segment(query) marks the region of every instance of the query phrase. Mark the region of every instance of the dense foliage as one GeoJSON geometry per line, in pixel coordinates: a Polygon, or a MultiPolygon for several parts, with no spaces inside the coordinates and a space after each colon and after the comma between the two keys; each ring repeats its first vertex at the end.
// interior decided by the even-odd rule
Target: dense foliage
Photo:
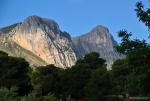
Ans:
{"type": "MultiPolygon", "coordinates": [[[[142,21],[145,25],[146,26],[147,26],[150,32],[150,8],[144,8],[144,4],[143,6],[142,2],[137,2],[135,11],[136,11],[137,16],[139,19],[139,21],[142,21]]],[[[149,0],[149,2],[150,2],[150,1],[149,0]]]]}
{"type": "MultiPolygon", "coordinates": [[[[150,84],[150,80],[148,80],[150,72],[150,46],[146,42],[142,40],[142,41],[136,39],[132,40],[128,38],[127,40],[123,40],[122,41],[122,43],[118,47],[118,51],[122,53],[125,53],[126,55],[125,61],[127,65],[123,67],[127,67],[128,75],[126,75],[126,83],[127,81],[126,87],[127,91],[125,92],[128,93],[132,95],[141,95],[139,96],[148,95],[150,92],[149,86],[150,84]],[[125,46],[124,44],[125,42],[125,46]]],[[[122,31],[118,34],[122,34],[123,35],[122,38],[123,39],[128,35],[127,31],[122,31]],[[123,34],[121,33],[125,33],[123,34]]],[[[114,63],[113,68],[116,67],[116,63],[114,63]]],[[[119,66],[121,66],[120,64],[119,66]]]]}
{"type": "Polygon", "coordinates": [[[30,70],[28,62],[27,63],[24,59],[20,58],[17,58],[9,56],[8,55],[7,53],[1,52],[0,53],[0,87],[5,87],[9,89],[12,87],[17,87],[18,89],[17,88],[18,95],[24,95],[28,93],[31,88],[30,82],[30,78],[29,76],[30,70]]]}

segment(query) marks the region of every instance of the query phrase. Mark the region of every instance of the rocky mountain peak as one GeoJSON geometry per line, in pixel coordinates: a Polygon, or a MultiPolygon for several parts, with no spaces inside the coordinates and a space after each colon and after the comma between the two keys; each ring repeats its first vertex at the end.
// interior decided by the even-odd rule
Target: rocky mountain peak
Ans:
{"type": "MultiPolygon", "coordinates": [[[[50,19],[43,18],[36,16],[29,16],[31,17],[27,17],[22,23],[17,24],[17,26],[13,27],[10,31],[9,35],[6,41],[8,43],[6,47],[2,46],[5,51],[11,48],[12,47],[18,51],[20,51],[17,49],[23,49],[27,50],[24,54],[28,54],[26,52],[30,52],[34,55],[31,56],[33,58],[37,57],[41,60],[43,60],[45,64],[53,64],[59,67],[61,67],[63,68],[72,66],[76,60],[76,56],[74,51],[73,49],[72,42],[70,36],[67,32],[62,32],[59,28],[58,24],[54,21],[50,19]],[[18,47],[22,47],[20,48],[15,48],[17,46],[11,46],[15,44],[10,44],[13,43],[17,44],[18,47]]],[[[31,59],[30,56],[27,57],[25,57],[30,63],[31,59]]],[[[40,64],[40,63],[33,61],[32,60],[31,64],[40,64]]]]}
{"type": "MultiPolygon", "coordinates": [[[[113,40],[113,38],[107,27],[100,25],[98,25],[95,27],[89,32],[87,34],[91,37],[98,39],[101,38],[99,39],[104,39],[106,42],[108,38],[108,40],[113,40]]],[[[103,40],[103,42],[104,42],[104,41],[103,40]]]]}
{"type": "Polygon", "coordinates": [[[25,19],[24,22],[31,23],[35,23],[39,22],[39,24],[42,20],[42,18],[38,16],[34,15],[32,16],[30,16],[25,19]]]}
{"type": "Polygon", "coordinates": [[[109,32],[108,28],[102,25],[98,25],[92,29],[91,32],[98,32],[105,33],[109,33],[109,32]]]}
{"type": "Polygon", "coordinates": [[[42,18],[38,16],[28,16],[23,22],[14,24],[4,28],[0,29],[0,33],[4,33],[0,35],[0,50],[7,52],[9,55],[21,57],[25,58],[30,64],[35,65],[42,65],[53,64],[56,66],[64,68],[66,67],[70,67],[75,63],[77,59],[82,57],[91,52],[96,52],[100,53],[101,57],[105,59],[107,61],[108,67],[109,68],[114,61],[120,58],[122,58],[121,54],[117,53],[114,47],[116,43],[113,38],[107,27],[100,25],[97,26],[87,33],[75,38],[71,38],[71,36],[66,32],[62,32],[59,28],[58,24],[53,20],[45,18],[42,18]]]}
{"type": "Polygon", "coordinates": [[[36,25],[37,25],[37,26],[41,24],[45,24],[49,26],[50,27],[58,27],[58,25],[54,20],[40,17],[35,15],[31,16],[30,16],[25,19],[23,23],[25,24],[36,25]]]}
{"type": "Polygon", "coordinates": [[[103,45],[107,45],[106,44],[111,46],[111,49],[113,49],[115,42],[112,36],[107,27],[101,25],[97,25],[97,26],[91,29],[91,31],[87,32],[89,33],[84,34],[77,38],[75,38],[75,40],[78,39],[85,40],[89,43],[91,43],[95,45],[101,45],[99,44],[103,45]]]}
{"type": "Polygon", "coordinates": [[[38,16],[33,15],[35,16],[30,16],[25,19],[20,25],[18,29],[20,29],[20,31],[25,32],[32,30],[37,29],[39,28],[48,33],[49,33],[49,30],[51,30],[56,33],[59,33],[60,30],[58,24],[53,20],[45,18],[42,18],[38,16]]]}
{"type": "Polygon", "coordinates": [[[116,43],[113,38],[107,27],[101,26],[103,25],[99,25],[95,27],[91,30],[91,31],[85,34],[75,38],[73,38],[73,42],[76,50],[77,56],[82,57],[86,54],[94,51],[95,52],[101,53],[100,54],[100,56],[106,60],[107,62],[108,68],[110,69],[112,63],[116,60],[120,58],[122,58],[121,54],[117,53],[115,49],[116,43]]]}

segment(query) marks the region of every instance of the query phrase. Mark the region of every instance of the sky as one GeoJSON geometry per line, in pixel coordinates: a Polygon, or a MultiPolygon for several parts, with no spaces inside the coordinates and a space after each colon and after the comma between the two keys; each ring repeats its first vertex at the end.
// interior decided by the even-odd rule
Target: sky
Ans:
{"type": "MultiPolygon", "coordinates": [[[[36,15],[45,18],[49,18],[55,20],[59,25],[61,30],[69,32],[71,36],[75,37],[84,34],[88,32],[94,27],[98,25],[102,25],[107,27],[112,34],[115,40],[120,43],[120,38],[119,38],[117,33],[118,31],[123,29],[127,29],[128,31],[133,33],[133,38],[136,38],[145,39],[149,41],[148,36],[149,32],[147,27],[145,27],[143,23],[139,22],[137,17],[136,16],[136,12],[134,11],[135,7],[135,5],[138,0],[0,0],[0,28],[19,22],[22,22],[25,18],[29,16],[36,15]]],[[[143,0],[143,2],[147,8],[150,7],[150,2],[147,1],[149,0],[143,0]]]]}

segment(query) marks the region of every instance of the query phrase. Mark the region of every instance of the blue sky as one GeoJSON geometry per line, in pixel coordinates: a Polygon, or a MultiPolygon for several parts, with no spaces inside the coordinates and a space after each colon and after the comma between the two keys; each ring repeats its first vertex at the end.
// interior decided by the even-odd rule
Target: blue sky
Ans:
{"type": "MultiPolygon", "coordinates": [[[[148,40],[150,39],[147,39],[148,33],[147,27],[146,27],[140,22],[139,22],[137,18],[134,10],[135,8],[135,3],[139,0],[0,0],[0,28],[6,26],[11,25],[11,24],[23,21],[26,17],[33,15],[37,15],[43,17],[52,19],[59,23],[61,30],[69,32],[72,36],[78,36],[87,32],[97,25],[103,25],[109,28],[110,31],[114,37],[119,43],[121,41],[120,40],[117,35],[117,32],[122,29],[126,29],[130,32],[134,33],[134,38],[139,38],[148,40]]],[[[149,7],[150,2],[149,4],[148,0],[143,0],[146,7],[149,7]]]]}

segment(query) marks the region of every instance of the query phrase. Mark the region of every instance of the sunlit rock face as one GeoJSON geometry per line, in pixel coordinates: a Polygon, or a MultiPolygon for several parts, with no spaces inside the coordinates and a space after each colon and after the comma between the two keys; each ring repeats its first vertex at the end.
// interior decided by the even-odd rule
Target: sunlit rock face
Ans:
{"type": "Polygon", "coordinates": [[[36,16],[31,16],[27,18],[22,22],[0,29],[0,50],[7,52],[9,55],[13,56],[22,57],[26,59],[31,65],[35,66],[39,66],[44,65],[53,64],[56,66],[63,68],[71,67],[77,60],[78,59],[82,57],[86,54],[94,51],[100,53],[101,57],[105,59],[108,65],[108,69],[110,69],[110,67],[114,61],[123,57],[122,55],[118,53],[115,49],[116,43],[113,38],[109,31],[106,27],[102,26],[98,26],[94,28],[89,32],[85,34],[75,38],[71,38],[69,34],[66,32],[62,32],[59,28],[58,24],[54,21],[50,19],[43,18],[36,16]]]}
{"type": "Polygon", "coordinates": [[[98,25],[89,32],[85,34],[75,38],[73,38],[73,42],[76,50],[76,53],[78,57],[82,57],[86,54],[94,51],[95,52],[101,53],[100,54],[100,56],[105,59],[107,64],[107,68],[110,69],[112,64],[115,60],[123,58],[123,56],[117,52],[116,53],[115,47],[117,44],[115,40],[114,42],[114,40],[108,29],[109,28],[103,27],[105,26],[98,25]]]}
{"type": "Polygon", "coordinates": [[[72,66],[76,60],[76,56],[72,46],[72,42],[70,36],[65,32],[60,31],[58,24],[54,21],[49,19],[41,18],[37,16],[30,16],[23,22],[19,24],[14,28],[9,33],[7,40],[11,41],[15,43],[21,47],[31,52],[38,57],[44,61],[45,61],[46,64],[55,64],[55,65],[63,68],[72,66]]]}

